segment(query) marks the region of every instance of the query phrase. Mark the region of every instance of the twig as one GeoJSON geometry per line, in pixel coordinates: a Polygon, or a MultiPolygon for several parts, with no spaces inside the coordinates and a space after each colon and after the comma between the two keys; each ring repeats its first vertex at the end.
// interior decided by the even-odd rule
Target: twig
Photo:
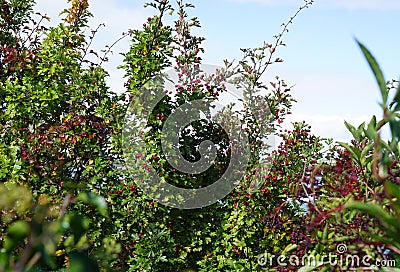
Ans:
{"type": "Polygon", "coordinates": [[[110,53],[111,49],[119,42],[129,35],[128,31],[127,33],[123,33],[123,36],[118,39],[110,46],[108,46],[108,50],[106,51],[101,59],[101,62],[99,64],[100,67],[105,60],[106,60],[106,56],[110,53]]]}
{"type": "Polygon", "coordinates": [[[58,219],[59,219],[63,218],[70,203],[73,201],[71,193],[68,193],[64,199],[63,204],[61,208],[60,213],[58,219]]]}
{"type": "Polygon", "coordinates": [[[283,25],[283,30],[275,37],[277,38],[275,44],[270,50],[270,54],[269,58],[261,72],[260,75],[261,76],[265,71],[271,63],[273,54],[276,50],[276,48],[280,45],[281,39],[282,38],[284,33],[287,32],[288,32],[288,26],[293,23],[293,21],[302,10],[309,7],[309,6],[313,4],[314,0],[305,0],[305,4],[299,8],[295,14],[283,25]]]}
{"type": "Polygon", "coordinates": [[[89,42],[84,50],[82,57],[80,61],[80,63],[82,63],[87,54],[88,51],[93,41],[96,34],[100,28],[102,26],[106,26],[104,25],[106,24],[102,23],[98,25],[96,29],[92,31],[92,35],[89,38],[90,41],[89,42]]]}

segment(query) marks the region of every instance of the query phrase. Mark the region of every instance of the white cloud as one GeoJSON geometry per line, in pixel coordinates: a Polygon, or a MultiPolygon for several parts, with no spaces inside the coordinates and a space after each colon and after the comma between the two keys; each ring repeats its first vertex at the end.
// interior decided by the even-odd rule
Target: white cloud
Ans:
{"type": "Polygon", "coordinates": [[[284,6],[288,5],[292,6],[293,5],[297,5],[303,3],[302,1],[292,0],[227,0],[231,2],[244,3],[254,3],[269,6],[284,6]]]}
{"type": "MultiPolygon", "coordinates": [[[[311,132],[315,135],[320,136],[326,138],[331,138],[335,141],[339,141],[348,142],[353,139],[351,134],[344,125],[344,121],[346,121],[353,126],[358,127],[362,122],[368,123],[372,116],[368,115],[363,115],[355,117],[347,114],[343,115],[333,115],[325,114],[327,115],[317,114],[296,114],[288,116],[283,124],[283,129],[292,129],[291,122],[301,122],[304,120],[307,124],[311,125],[311,132]]],[[[382,132],[382,138],[388,138],[389,132],[385,127],[382,132]]]]}
{"type": "Polygon", "coordinates": [[[340,7],[352,9],[396,9],[400,8],[400,1],[396,0],[320,0],[322,6],[340,7]]]}
{"type": "Polygon", "coordinates": [[[351,139],[351,134],[347,130],[344,124],[345,119],[349,123],[357,126],[370,118],[366,116],[355,117],[347,115],[333,115],[311,114],[295,114],[293,115],[289,115],[285,121],[284,128],[290,129],[291,127],[290,122],[302,122],[303,120],[312,127],[311,131],[316,135],[327,138],[331,138],[342,141],[351,139]]]}
{"type": "MultiPolygon", "coordinates": [[[[315,5],[323,7],[334,8],[359,9],[400,9],[400,0],[315,0],[315,5]]],[[[299,6],[305,3],[301,0],[227,0],[231,2],[244,3],[254,3],[262,5],[271,6],[299,6]]]]}

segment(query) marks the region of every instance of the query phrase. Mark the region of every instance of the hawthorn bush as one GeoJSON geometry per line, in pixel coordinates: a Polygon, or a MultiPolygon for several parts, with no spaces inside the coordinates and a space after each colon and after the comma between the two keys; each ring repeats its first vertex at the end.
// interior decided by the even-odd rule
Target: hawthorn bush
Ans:
{"type": "MultiPolygon", "coordinates": [[[[191,123],[194,134],[181,134],[184,156],[195,161],[199,159],[199,143],[208,138],[219,142],[216,167],[197,175],[187,175],[172,169],[162,152],[161,143],[161,130],[171,112],[186,102],[201,98],[213,103],[225,89],[225,84],[230,83],[243,91],[244,101],[245,107],[243,111],[237,112],[227,109],[226,123],[233,116],[238,116],[242,122],[242,129],[249,139],[251,155],[247,174],[234,191],[220,202],[197,210],[183,210],[167,208],[149,198],[139,217],[132,225],[132,217],[118,218],[126,221],[132,231],[124,246],[131,252],[131,269],[147,270],[179,271],[185,269],[194,269],[198,271],[253,271],[260,268],[257,262],[258,256],[266,250],[278,254],[291,244],[292,228],[299,222],[302,215],[301,203],[297,200],[299,190],[292,190],[293,183],[305,168],[316,162],[320,156],[318,152],[322,147],[321,140],[309,134],[309,129],[304,125],[296,124],[294,134],[286,137],[293,138],[285,147],[289,154],[279,157],[273,153],[268,155],[278,158],[267,168],[275,171],[268,175],[262,160],[267,148],[263,141],[268,134],[275,133],[278,126],[289,112],[293,100],[290,95],[290,89],[280,78],[266,86],[260,79],[263,71],[270,65],[282,59],[272,57],[276,48],[283,45],[281,38],[289,23],[285,25],[282,33],[276,37],[275,45],[267,43],[257,49],[243,49],[243,59],[236,65],[227,61],[222,69],[209,76],[195,72],[201,62],[200,54],[203,50],[200,46],[203,39],[191,35],[191,28],[200,26],[196,19],[188,20],[185,9],[192,6],[178,1],[177,18],[174,29],[163,23],[163,17],[173,9],[167,1],[156,1],[151,6],[157,9],[160,15],[148,19],[142,31],[133,31],[133,42],[129,52],[125,54],[125,64],[121,67],[126,70],[127,86],[134,109],[144,108],[139,94],[146,92],[151,96],[150,91],[142,86],[165,67],[174,66],[180,80],[175,87],[178,92],[169,92],[157,105],[150,115],[146,128],[141,136],[146,145],[147,154],[135,153],[138,166],[144,160],[149,160],[160,176],[171,183],[184,188],[195,188],[206,185],[218,179],[229,161],[225,154],[230,147],[220,129],[204,120],[191,123]],[[253,192],[251,185],[257,183],[261,185],[260,191],[253,192]],[[269,90],[268,94],[263,95],[261,90],[269,90]],[[301,152],[305,155],[300,158],[296,152],[301,152]],[[282,170],[282,162],[287,164],[282,170]],[[315,157],[311,161],[308,156],[315,157]]],[[[143,200],[136,199],[131,201],[132,209],[143,200]]],[[[307,3],[302,9],[311,4],[307,3]]]]}

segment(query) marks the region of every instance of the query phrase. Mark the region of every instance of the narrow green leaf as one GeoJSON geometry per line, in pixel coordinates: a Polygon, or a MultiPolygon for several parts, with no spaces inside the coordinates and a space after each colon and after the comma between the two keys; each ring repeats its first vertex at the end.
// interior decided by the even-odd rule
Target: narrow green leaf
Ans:
{"type": "Polygon", "coordinates": [[[302,267],[297,271],[299,272],[306,272],[313,271],[324,264],[323,262],[316,262],[316,263],[308,265],[306,265],[302,267]]]}
{"type": "Polygon", "coordinates": [[[342,142],[338,142],[339,145],[350,151],[350,146],[346,143],[342,142]]]}
{"type": "Polygon", "coordinates": [[[396,93],[393,99],[393,103],[392,101],[393,105],[395,103],[397,104],[396,107],[397,108],[398,108],[400,104],[400,85],[399,83],[396,89],[396,93]]]}
{"type": "Polygon", "coordinates": [[[351,146],[346,143],[340,142],[337,143],[349,151],[352,159],[359,164],[360,162],[361,152],[358,148],[354,147],[351,146]]]}
{"type": "Polygon", "coordinates": [[[366,146],[364,148],[361,153],[360,158],[360,160],[363,164],[366,160],[366,157],[367,153],[373,149],[374,145],[374,143],[371,143],[366,146]]]}
{"type": "Polygon", "coordinates": [[[389,118],[389,123],[392,136],[392,139],[396,139],[398,142],[400,139],[400,122],[393,117],[389,118]]]}
{"type": "Polygon", "coordinates": [[[325,242],[327,241],[328,237],[328,223],[325,224],[327,225],[325,225],[322,237],[322,241],[325,242]]]}
{"type": "Polygon", "coordinates": [[[390,195],[396,198],[400,201],[400,186],[399,186],[395,184],[390,182],[386,182],[385,184],[385,188],[389,194],[390,195]]]}
{"type": "Polygon", "coordinates": [[[384,272],[400,272],[400,268],[388,267],[383,267],[380,269],[384,272]]]}
{"type": "Polygon", "coordinates": [[[368,125],[366,130],[364,130],[365,135],[371,140],[375,140],[377,136],[377,127],[376,116],[374,115],[371,119],[368,125]]]}
{"type": "MultiPolygon", "coordinates": [[[[395,198],[394,200],[395,202],[393,203],[395,208],[397,211],[397,213],[400,213],[400,186],[391,182],[385,182],[384,187],[385,185],[385,189],[388,195],[395,198]]],[[[399,215],[400,217],[400,214],[399,215]]]]}
{"type": "Polygon", "coordinates": [[[362,51],[370,67],[373,72],[378,85],[381,92],[383,104],[387,106],[388,91],[387,88],[386,82],[382,71],[379,66],[379,65],[374,57],[368,49],[361,43],[356,39],[356,41],[358,45],[362,51]]]}
{"type": "Polygon", "coordinates": [[[360,136],[360,140],[361,142],[361,137],[365,136],[361,133],[363,133],[365,129],[364,130],[365,124],[365,122],[363,122],[357,127],[357,131],[360,136]]]}
{"type": "Polygon", "coordinates": [[[356,141],[360,141],[361,140],[360,137],[361,139],[360,135],[361,136],[358,132],[356,128],[347,122],[345,120],[344,123],[346,127],[351,133],[356,141]]]}
{"type": "Polygon", "coordinates": [[[290,245],[286,246],[284,250],[283,250],[281,254],[284,255],[289,252],[290,252],[298,247],[298,245],[296,244],[288,244],[290,245]]]}
{"type": "Polygon", "coordinates": [[[385,227],[390,228],[394,226],[398,225],[398,222],[394,222],[397,221],[386,211],[379,205],[374,203],[370,203],[358,202],[354,201],[346,205],[346,208],[351,209],[355,209],[368,214],[374,217],[380,221],[385,227]]]}

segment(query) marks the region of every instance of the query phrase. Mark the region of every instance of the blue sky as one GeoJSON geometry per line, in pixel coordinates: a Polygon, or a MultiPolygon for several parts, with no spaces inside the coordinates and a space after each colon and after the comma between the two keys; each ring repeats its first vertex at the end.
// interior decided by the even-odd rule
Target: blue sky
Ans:
{"type": "MultiPolygon", "coordinates": [[[[387,79],[398,78],[400,74],[400,55],[398,30],[400,26],[400,0],[315,0],[313,6],[301,12],[284,38],[287,47],[281,47],[276,56],[283,58],[284,62],[271,67],[266,76],[265,81],[278,75],[290,85],[294,85],[293,96],[298,100],[293,109],[293,114],[288,121],[304,120],[312,125],[315,134],[340,140],[348,140],[350,136],[343,124],[344,119],[356,125],[367,120],[373,114],[381,115],[377,102],[379,101],[378,90],[370,70],[354,40],[355,36],[372,51],[379,61],[387,79]]],[[[206,38],[204,45],[206,52],[204,56],[204,63],[221,65],[223,59],[241,59],[240,48],[260,46],[264,41],[274,42],[273,35],[280,32],[282,23],[287,21],[297,10],[304,0],[191,0],[197,8],[190,11],[190,15],[199,17],[202,27],[197,33],[206,38]]],[[[93,27],[100,23],[106,23],[106,27],[101,30],[95,41],[94,46],[100,49],[116,40],[122,32],[130,28],[138,28],[154,11],[143,8],[144,0],[116,1],[97,0],[89,1],[94,17],[91,23],[93,27]]],[[[123,85],[122,72],[115,69],[122,59],[117,53],[128,49],[129,40],[123,40],[114,50],[115,52],[107,66],[111,73],[110,86],[118,90],[123,85]]],[[[67,6],[66,1],[38,0],[38,10],[48,14],[56,22],[57,15],[61,9],[67,6]]]]}

